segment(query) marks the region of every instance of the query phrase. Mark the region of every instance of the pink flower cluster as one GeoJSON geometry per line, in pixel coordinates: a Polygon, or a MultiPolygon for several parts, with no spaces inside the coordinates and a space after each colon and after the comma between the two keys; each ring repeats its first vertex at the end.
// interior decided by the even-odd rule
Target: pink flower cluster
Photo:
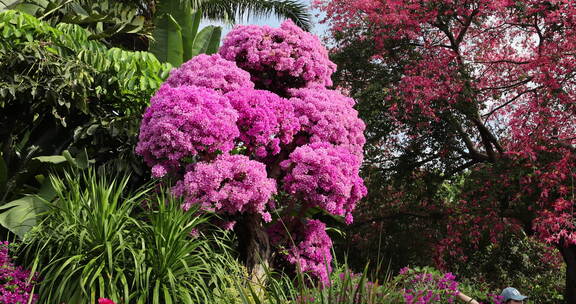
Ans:
{"type": "Polygon", "coordinates": [[[185,158],[194,156],[202,152],[212,153],[230,151],[234,145],[233,141],[239,134],[236,122],[238,115],[226,98],[211,89],[191,86],[183,86],[175,88],[163,85],[151,100],[151,106],[146,110],[141,124],[138,144],[136,148],[137,153],[144,156],[146,163],[152,167],[152,172],[155,177],[160,177],[179,168],[185,158]]]}
{"type": "Polygon", "coordinates": [[[333,85],[330,76],[336,69],[336,65],[329,60],[327,51],[316,36],[303,31],[290,20],[286,20],[279,28],[252,25],[244,26],[237,26],[227,35],[219,52],[224,58],[236,62],[240,68],[250,72],[253,80],[258,88],[265,88],[281,92],[287,88],[297,88],[307,86],[314,83],[324,86],[333,85]]]}
{"type": "Polygon", "coordinates": [[[367,192],[362,180],[358,174],[360,163],[359,159],[344,148],[321,142],[296,148],[290,155],[288,160],[282,161],[281,166],[287,173],[283,180],[283,189],[290,194],[302,200],[311,206],[318,206],[335,215],[345,216],[347,224],[353,221],[352,212],[356,204],[367,192]]]}
{"type": "Polygon", "coordinates": [[[410,304],[448,303],[455,303],[455,298],[458,293],[458,282],[455,281],[455,276],[451,273],[440,274],[406,268],[403,268],[400,272],[399,277],[403,282],[405,287],[402,291],[405,303],[410,304]]]}
{"type": "MultiPolygon", "coordinates": [[[[259,214],[266,223],[272,220],[270,212],[276,208],[273,196],[277,193],[277,184],[282,180],[283,197],[305,209],[316,205],[334,215],[345,216],[347,224],[352,222],[352,212],[356,204],[367,192],[359,173],[365,140],[363,133],[365,126],[353,108],[355,102],[337,91],[325,89],[332,84],[330,77],[337,67],[329,60],[327,51],[316,37],[301,30],[291,21],[286,21],[278,28],[254,26],[239,26],[229,33],[218,55],[199,55],[173,71],[163,86],[157,91],[143,117],[136,151],[152,169],[152,176],[159,178],[167,175],[177,181],[171,193],[184,198],[183,209],[198,205],[204,210],[227,215],[230,225],[235,224],[235,216],[246,213],[259,214]]],[[[290,251],[287,260],[326,283],[331,263],[330,249],[332,244],[325,230],[325,225],[317,220],[308,220],[303,224],[297,225],[294,238],[299,241],[290,251]]]]}
{"type": "Polygon", "coordinates": [[[203,87],[213,89],[224,94],[228,92],[244,88],[253,88],[254,84],[251,82],[249,73],[237,67],[234,62],[223,59],[220,55],[216,54],[210,55],[201,54],[182,64],[179,68],[171,70],[169,78],[164,82],[173,87],[183,86],[183,85],[203,87]]]}
{"type": "Polygon", "coordinates": [[[273,195],[276,191],[276,184],[274,180],[267,177],[266,169],[264,164],[242,155],[221,155],[215,161],[208,163],[197,163],[192,170],[186,173],[183,180],[179,181],[172,189],[173,195],[185,197],[184,209],[188,210],[192,205],[199,204],[205,210],[220,212],[231,214],[248,212],[261,214],[263,219],[267,222],[271,220],[271,216],[267,209],[273,195]]]}
{"type": "Polygon", "coordinates": [[[269,91],[259,90],[245,88],[243,89],[231,92],[226,95],[232,105],[239,113],[239,117],[237,124],[240,131],[240,139],[250,152],[253,152],[257,158],[261,159],[269,155],[275,155],[279,153],[281,149],[280,144],[287,144],[291,142],[295,133],[301,128],[294,114],[294,110],[292,104],[287,100],[269,91]]]}
{"type": "Polygon", "coordinates": [[[329,274],[332,270],[331,265],[332,258],[331,253],[332,241],[326,233],[326,225],[318,220],[308,220],[299,235],[300,241],[291,249],[287,259],[290,263],[298,265],[301,271],[316,276],[319,280],[325,284],[329,284],[329,274]]]}
{"type": "Polygon", "coordinates": [[[358,118],[358,113],[353,107],[355,101],[351,98],[344,96],[338,91],[317,87],[306,88],[290,90],[292,98],[290,100],[294,106],[296,115],[302,127],[302,137],[298,138],[299,144],[306,143],[325,142],[346,147],[355,155],[361,158],[363,154],[363,147],[365,143],[365,138],[363,133],[365,129],[365,125],[363,121],[358,118]]]}
{"type": "MultiPolygon", "coordinates": [[[[315,278],[319,279],[322,284],[326,286],[330,284],[329,274],[332,270],[331,263],[332,258],[331,253],[332,242],[326,232],[326,225],[318,220],[308,220],[303,224],[299,221],[296,222],[297,227],[292,230],[291,237],[287,237],[285,225],[280,220],[269,228],[268,232],[271,237],[271,241],[274,245],[288,248],[284,257],[287,261],[297,267],[297,271],[308,274],[315,278]]],[[[288,227],[294,224],[287,223],[288,227]]]]}
{"type": "Polygon", "coordinates": [[[30,272],[19,266],[15,266],[11,260],[9,253],[9,242],[5,241],[0,243],[0,303],[28,303],[29,299],[32,298],[32,303],[36,303],[39,295],[32,294],[32,289],[37,279],[35,275],[32,282],[28,283],[28,277],[30,276],[30,272]]]}

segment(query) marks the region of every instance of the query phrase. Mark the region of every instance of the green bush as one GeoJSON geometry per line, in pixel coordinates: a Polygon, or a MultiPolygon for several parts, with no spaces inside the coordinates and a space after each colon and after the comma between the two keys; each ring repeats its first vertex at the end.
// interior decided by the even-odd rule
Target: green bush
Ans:
{"type": "Polygon", "coordinates": [[[99,296],[109,298],[118,303],[211,303],[211,289],[217,287],[218,281],[210,278],[213,268],[225,268],[219,264],[228,263],[228,258],[212,247],[206,237],[192,233],[207,220],[196,213],[195,208],[184,212],[180,207],[180,201],[151,186],[129,193],[126,189],[128,176],[107,178],[105,173],[90,169],[85,172],[76,174],[68,172],[62,178],[51,175],[51,182],[58,196],[54,202],[46,202],[48,209],[42,221],[25,236],[19,257],[33,272],[38,271],[42,280],[37,288],[40,303],[94,303],[99,296]],[[144,204],[146,211],[140,210],[144,204]]]}
{"type": "Polygon", "coordinates": [[[112,163],[117,167],[129,168],[134,172],[142,171],[141,160],[135,157],[133,151],[137,138],[140,117],[150,98],[170,69],[170,65],[160,63],[152,53],[127,51],[117,48],[110,48],[102,43],[89,39],[90,33],[78,25],[66,24],[51,25],[24,13],[9,10],[0,12],[0,205],[18,198],[24,194],[35,193],[42,183],[34,179],[38,165],[33,159],[38,156],[60,155],[68,149],[74,157],[86,151],[89,157],[99,164],[112,163]]]}
{"type": "Polygon", "coordinates": [[[509,234],[502,243],[490,245],[483,249],[478,250],[470,256],[465,263],[452,263],[452,268],[462,282],[465,293],[486,301],[486,294],[499,294],[503,288],[510,286],[517,288],[524,294],[530,297],[530,303],[539,304],[549,304],[562,302],[565,282],[565,274],[563,261],[558,251],[530,237],[523,235],[509,234]]]}

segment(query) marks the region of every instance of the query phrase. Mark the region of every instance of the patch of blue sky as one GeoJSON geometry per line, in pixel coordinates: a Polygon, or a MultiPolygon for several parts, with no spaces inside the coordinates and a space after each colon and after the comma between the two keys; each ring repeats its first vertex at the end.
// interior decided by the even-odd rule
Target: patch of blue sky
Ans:
{"type": "MultiPolygon", "coordinates": [[[[257,25],[267,25],[273,27],[279,27],[284,20],[273,16],[267,17],[261,17],[247,16],[249,17],[238,18],[237,24],[248,25],[252,24],[257,25]]],[[[316,10],[310,8],[310,13],[312,17],[312,21],[313,25],[311,32],[321,38],[325,36],[327,32],[328,28],[326,24],[321,24],[319,20],[322,20],[322,13],[316,10]]],[[[208,25],[217,25],[223,27],[222,38],[232,29],[233,25],[222,22],[216,22],[208,20],[203,20],[200,26],[201,28],[208,25]]],[[[301,2],[310,7],[311,5],[311,0],[301,0],[301,2]]]]}

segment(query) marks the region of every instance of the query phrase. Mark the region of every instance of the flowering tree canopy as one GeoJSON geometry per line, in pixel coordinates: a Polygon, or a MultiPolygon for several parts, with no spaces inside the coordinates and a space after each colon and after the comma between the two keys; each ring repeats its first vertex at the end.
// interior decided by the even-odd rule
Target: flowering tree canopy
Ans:
{"type": "Polygon", "coordinates": [[[321,44],[317,37],[303,31],[291,21],[287,20],[278,28],[251,25],[247,26],[239,26],[227,35],[219,53],[226,59],[236,62],[239,67],[249,72],[257,88],[266,89],[284,95],[287,89],[304,87],[315,84],[322,86],[332,86],[331,75],[337,68],[328,58],[328,52],[321,44]]]}
{"type": "Polygon", "coordinates": [[[136,152],[143,156],[147,164],[152,167],[152,172],[155,177],[163,177],[167,172],[176,171],[186,159],[202,153],[229,152],[234,146],[233,140],[240,134],[236,122],[238,114],[230,104],[229,100],[212,89],[193,86],[182,86],[175,88],[163,85],[152,98],[151,105],[146,111],[143,118],[136,152]]]}
{"type": "Polygon", "coordinates": [[[173,194],[184,198],[183,209],[198,204],[205,212],[215,212],[230,220],[239,236],[239,251],[254,276],[260,276],[254,272],[261,260],[267,262],[270,256],[267,231],[274,234],[293,235],[294,242],[273,241],[274,248],[286,248],[281,252],[284,262],[327,283],[331,259],[330,250],[332,243],[325,230],[325,224],[316,219],[306,219],[307,209],[316,208],[334,216],[341,216],[350,224],[355,205],[367,192],[359,173],[363,152],[365,126],[353,108],[355,101],[336,91],[327,89],[335,68],[317,37],[303,31],[287,20],[277,29],[264,26],[237,26],[228,35],[218,55],[200,55],[172,71],[165,84],[157,91],[143,117],[136,152],[144,157],[154,177],[168,177],[174,180],[173,194]],[[272,227],[285,227],[287,231],[264,229],[263,225],[269,222],[272,227]]]}
{"type": "Polygon", "coordinates": [[[374,41],[374,52],[370,61],[384,68],[397,67],[400,71],[384,90],[381,100],[390,128],[386,138],[379,143],[385,154],[382,159],[394,159],[401,154],[417,175],[424,171],[432,172],[445,180],[457,176],[466,176],[462,191],[450,207],[448,236],[438,244],[437,255],[459,255],[466,244],[478,244],[484,237],[495,243],[505,230],[522,229],[559,249],[567,264],[567,302],[576,302],[576,224],[574,220],[574,187],[576,152],[576,6],[572,0],[545,1],[539,0],[518,1],[506,0],[441,1],[391,0],[344,0],[328,1],[318,0],[315,4],[326,12],[335,38],[339,37],[338,48],[346,47],[353,39],[374,41]],[[353,30],[357,35],[345,35],[353,30]]]}
{"type": "Polygon", "coordinates": [[[164,82],[172,87],[176,87],[184,85],[204,87],[212,89],[223,94],[242,88],[253,88],[254,84],[251,82],[249,73],[237,67],[236,63],[223,59],[219,54],[208,55],[204,54],[200,54],[170,72],[170,76],[164,82]]]}

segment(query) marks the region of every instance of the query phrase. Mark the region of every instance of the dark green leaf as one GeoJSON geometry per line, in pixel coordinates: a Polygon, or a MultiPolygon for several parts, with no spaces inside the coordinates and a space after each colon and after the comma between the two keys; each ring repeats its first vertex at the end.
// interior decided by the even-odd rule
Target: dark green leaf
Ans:
{"type": "Polygon", "coordinates": [[[221,32],[221,27],[217,26],[205,26],[197,35],[193,46],[192,53],[192,57],[202,53],[207,54],[213,54],[217,52],[219,47],[221,32]]]}

